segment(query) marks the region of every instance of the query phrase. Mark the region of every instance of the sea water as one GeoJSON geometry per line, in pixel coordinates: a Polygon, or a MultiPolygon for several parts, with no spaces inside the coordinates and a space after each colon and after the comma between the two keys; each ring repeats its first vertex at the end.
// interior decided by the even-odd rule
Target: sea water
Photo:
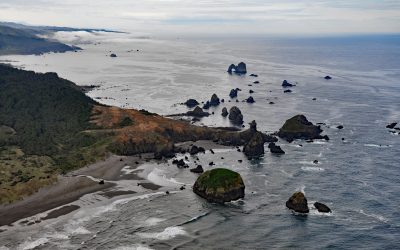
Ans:
{"type": "MultiPolygon", "coordinates": [[[[19,67],[40,72],[52,71],[80,85],[101,85],[88,94],[99,102],[126,108],[144,109],[165,115],[186,112],[188,108],[179,104],[190,98],[206,102],[214,92],[226,102],[210,110],[216,114],[203,119],[196,125],[231,126],[230,122],[219,114],[224,107],[238,106],[243,112],[245,124],[256,119],[260,131],[276,132],[288,118],[301,113],[314,123],[326,123],[321,127],[331,140],[312,142],[296,141],[290,144],[281,140],[277,142],[287,154],[278,156],[267,153],[259,160],[249,160],[234,148],[217,149],[214,153],[200,154],[198,162],[206,169],[210,169],[208,163],[212,161],[219,167],[229,168],[242,174],[246,187],[245,199],[223,205],[211,204],[194,194],[190,189],[197,175],[168,163],[146,163],[140,167],[142,176],[164,187],[159,190],[109,199],[101,198],[96,194],[83,196],[79,204],[82,208],[68,215],[30,226],[15,225],[0,234],[0,249],[176,249],[255,249],[288,248],[312,249],[329,248],[397,249],[400,243],[400,184],[400,136],[389,131],[385,126],[400,119],[400,36],[365,36],[314,38],[251,37],[241,38],[146,38],[125,34],[98,34],[87,37],[81,46],[84,51],[36,56],[5,56],[0,59],[19,67]],[[296,191],[304,191],[311,210],[308,216],[295,215],[285,208],[285,201],[296,191]],[[228,65],[246,62],[249,74],[240,76],[227,74],[228,65]],[[326,203],[332,210],[332,214],[321,214],[311,205],[316,201],[326,203]],[[284,93],[281,84],[284,79],[296,85],[291,93],[284,93]],[[240,87],[238,101],[228,98],[229,90],[240,87]],[[249,95],[250,88],[254,93],[255,104],[243,102],[249,95]],[[333,80],[324,80],[325,75],[331,75],[333,80]],[[110,53],[117,53],[117,58],[109,57],[110,53]],[[258,74],[258,78],[250,77],[250,73],[258,74]],[[180,190],[181,185],[186,185],[186,190],[180,190]]],[[[189,156],[188,164],[193,168],[195,159],[189,156]]]]}

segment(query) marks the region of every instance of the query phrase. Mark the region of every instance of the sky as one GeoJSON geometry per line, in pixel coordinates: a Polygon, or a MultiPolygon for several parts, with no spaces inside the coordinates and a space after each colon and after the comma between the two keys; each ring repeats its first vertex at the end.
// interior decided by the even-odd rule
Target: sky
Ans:
{"type": "Polygon", "coordinates": [[[400,33],[400,0],[236,0],[111,0],[0,0],[0,21],[6,21],[19,22],[36,25],[47,25],[92,28],[105,28],[149,34],[155,33],[222,34],[291,34],[299,35],[318,34],[345,34],[400,33]]]}

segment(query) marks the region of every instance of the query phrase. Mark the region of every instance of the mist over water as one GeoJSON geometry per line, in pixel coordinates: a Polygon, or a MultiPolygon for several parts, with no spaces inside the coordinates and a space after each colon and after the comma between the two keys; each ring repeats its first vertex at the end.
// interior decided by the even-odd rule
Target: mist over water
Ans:
{"type": "MultiPolygon", "coordinates": [[[[191,98],[206,102],[214,92],[226,102],[212,110],[216,114],[195,123],[213,126],[230,126],[230,122],[220,115],[222,108],[236,105],[241,109],[246,123],[256,119],[260,131],[276,132],[288,118],[301,113],[314,123],[321,122],[327,124],[321,127],[331,140],[311,143],[296,141],[290,144],[283,141],[279,142],[286,154],[281,156],[271,155],[267,149],[264,158],[250,161],[241,153],[232,148],[215,150],[215,154],[199,154],[200,165],[209,170],[208,162],[212,161],[219,167],[227,167],[242,174],[246,187],[246,199],[224,205],[209,204],[190,191],[197,175],[168,163],[146,163],[139,168],[140,174],[156,184],[165,186],[159,190],[107,199],[97,194],[86,195],[77,202],[82,208],[65,216],[30,226],[15,225],[0,234],[0,247],[27,249],[53,249],[60,246],[66,249],[174,249],[239,249],[294,248],[309,249],[332,248],[395,249],[400,242],[399,194],[399,172],[400,137],[384,127],[389,123],[400,120],[400,36],[369,36],[325,38],[240,38],[166,39],[140,38],[117,34],[98,34],[87,38],[90,43],[79,44],[85,50],[75,53],[0,57],[0,60],[10,60],[13,65],[41,72],[55,71],[60,76],[81,85],[95,84],[101,86],[88,94],[99,102],[126,108],[144,109],[165,115],[186,112],[187,108],[179,104],[191,98]],[[311,210],[308,216],[294,215],[284,207],[286,201],[297,189],[305,192],[311,210]],[[226,71],[229,64],[244,61],[250,73],[259,74],[258,78],[247,76],[228,75],[226,71]],[[325,203],[334,211],[328,215],[318,213],[312,205],[316,200],[325,203]],[[280,83],[285,79],[297,85],[290,94],[284,94],[280,83]],[[230,89],[240,87],[238,103],[228,97],[230,89]],[[250,96],[250,88],[256,103],[248,104],[241,101],[250,96]],[[322,78],[328,74],[334,79],[327,81],[322,78]],[[110,53],[116,53],[118,58],[109,58],[110,53]],[[344,125],[344,130],[337,129],[337,125],[344,125]],[[178,190],[185,183],[186,190],[178,190]]],[[[188,165],[195,167],[194,158],[189,157],[188,165]]],[[[129,183],[123,182],[124,189],[129,188],[129,183]]]]}

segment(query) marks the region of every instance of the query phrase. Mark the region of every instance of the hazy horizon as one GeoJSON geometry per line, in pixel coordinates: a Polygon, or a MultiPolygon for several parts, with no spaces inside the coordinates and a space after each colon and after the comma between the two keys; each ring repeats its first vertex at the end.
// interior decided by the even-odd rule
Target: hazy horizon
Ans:
{"type": "Polygon", "coordinates": [[[101,0],[91,3],[74,0],[59,1],[55,0],[0,0],[0,11],[1,21],[24,23],[34,25],[43,25],[113,29],[136,32],[142,34],[204,34],[225,35],[240,34],[299,35],[376,34],[380,33],[393,34],[400,33],[400,2],[391,0],[358,0],[348,1],[306,0],[301,2],[286,0],[279,1],[275,0],[259,0],[245,1],[241,0],[221,1],[216,2],[207,0],[192,1],[184,0],[147,0],[133,3],[127,0],[121,0],[112,2],[101,0]]]}

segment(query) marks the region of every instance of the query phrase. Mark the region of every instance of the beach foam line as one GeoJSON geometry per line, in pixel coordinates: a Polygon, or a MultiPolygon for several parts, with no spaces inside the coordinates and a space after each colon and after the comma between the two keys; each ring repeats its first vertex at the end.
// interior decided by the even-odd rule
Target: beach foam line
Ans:
{"type": "Polygon", "coordinates": [[[157,185],[162,186],[171,187],[175,187],[187,184],[183,183],[177,181],[173,178],[167,178],[163,170],[156,168],[155,168],[148,174],[147,178],[149,181],[157,185]]]}
{"type": "Polygon", "coordinates": [[[136,244],[132,246],[122,246],[112,249],[115,250],[152,250],[154,249],[147,246],[143,245],[136,244]]]}

